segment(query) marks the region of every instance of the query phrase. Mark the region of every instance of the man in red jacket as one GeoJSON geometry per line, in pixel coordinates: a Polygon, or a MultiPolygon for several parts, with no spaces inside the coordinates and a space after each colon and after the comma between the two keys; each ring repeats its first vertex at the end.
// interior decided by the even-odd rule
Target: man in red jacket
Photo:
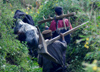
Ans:
{"type": "MultiPolygon", "coordinates": [[[[69,29],[72,29],[72,25],[68,23],[71,23],[68,21],[68,19],[65,18],[63,19],[62,17],[61,19],[57,20],[56,17],[55,20],[54,20],[51,22],[49,29],[53,31],[53,37],[55,37],[58,36],[60,33],[63,33],[69,30],[69,29]],[[65,29],[65,25],[67,29],[65,29]],[[56,32],[59,31],[59,33],[56,32]],[[66,24],[64,25],[64,24],[66,24]],[[70,27],[68,28],[68,27],[70,27]],[[65,23],[64,23],[65,22],[65,23]]],[[[55,14],[56,14],[56,16],[59,16],[63,14],[63,10],[62,7],[55,7],[55,14]]],[[[67,43],[70,43],[70,34],[69,35],[65,36],[65,40],[67,43]]]]}
{"type": "MultiPolygon", "coordinates": [[[[59,16],[63,14],[63,12],[62,7],[55,7],[55,14],[59,16]]],[[[56,21],[54,19],[51,23],[50,27],[49,28],[50,30],[55,31],[56,29],[56,21]]],[[[58,22],[58,28],[64,27],[63,19],[59,19],[58,22]]],[[[69,26],[69,22],[68,19],[64,19],[64,21],[67,28],[69,26]]],[[[72,29],[72,25],[70,23],[70,29],[72,29]]]]}

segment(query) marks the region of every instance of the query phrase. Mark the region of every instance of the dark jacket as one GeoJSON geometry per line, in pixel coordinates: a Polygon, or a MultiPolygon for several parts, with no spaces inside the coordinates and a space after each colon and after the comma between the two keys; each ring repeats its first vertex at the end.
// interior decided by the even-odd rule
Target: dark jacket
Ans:
{"type": "Polygon", "coordinates": [[[34,26],[34,22],[31,16],[27,14],[26,14],[23,12],[19,10],[16,10],[14,17],[16,20],[17,18],[22,20],[24,22],[34,26]]]}
{"type": "Polygon", "coordinates": [[[55,42],[49,45],[48,45],[47,49],[50,54],[59,62],[57,63],[56,63],[52,61],[51,61],[44,57],[40,55],[39,56],[38,62],[41,68],[42,66],[43,68],[43,72],[65,72],[65,66],[66,68],[65,63],[66,59],[65,61],[66,51],[66,47],[67,47],[66,43],[61,42],[59,41],[55,41],[55,42]]]}

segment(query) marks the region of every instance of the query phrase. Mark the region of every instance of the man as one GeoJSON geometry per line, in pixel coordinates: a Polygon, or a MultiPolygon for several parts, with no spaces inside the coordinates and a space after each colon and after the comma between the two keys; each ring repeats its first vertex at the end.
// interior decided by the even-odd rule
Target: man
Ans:
{"type": "MultiPolygon", "coordinates": [[[[43,67],[43,72],[66,72],[66,67],[65,63],[66,59],[65,61],[66,53],[66,47],[67,47],[64,37],[64,35],[60,34],[62,41],[63,42],[59,41],[58,40],[47,46],[47,49],[50,54],[51,55],[56,59],[58,63],[52,62],[54,61],[49,60],[41,55],[39,55],[38,63],[40,67],[43,67]]],[[[52,37],[52,31],[50,30],[46,30],[42,32],[42,33],[44,37],[44,39],[51,39],[52,37]]]]}
{"type": "MultiPolygon", "coordinates": [[[[64,18],[64,20],[62,18],[58,20],[55,18],[56,19],[51,22],[49,29],[53,31],[53,37],[55,37],[59,35],[59,32],[61,33],[63,33],[69,30],[69,28],[72,29],[72,25],[71,24],[69,24],[69,22],[68,19],[64,18]],[[65,26],[66,26],[67,30],[65,29],[65,26]],[[64,26],[64,22],[65,22],[65,26],[64,26]],[[70,27],[68,28],[68,27],[70,27]],[[70,25],[70,26],[69,25],[70,25]],[[58,30],[59,30],[59,31],[58,30]]],[[[63,14],[63,10],[62,7],[55,7],[55,14],[56,14],[56,16],[59,16],[63,14]]],[[[65,36],[65,40],[67,43],[70,43],[70,34],[69,35],[65,36]]],[[[45,27],[47,29],[47,27],[45,27]]]]}

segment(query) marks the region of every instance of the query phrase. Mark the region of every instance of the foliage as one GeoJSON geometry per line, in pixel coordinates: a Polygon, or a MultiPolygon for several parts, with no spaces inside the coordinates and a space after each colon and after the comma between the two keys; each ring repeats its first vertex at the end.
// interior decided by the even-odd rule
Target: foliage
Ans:
{"type": "MultiPolygon", "coordinates": [[[[89,23],[85,26],[79,29],[71,34],[71,43],[67,46],[66,55],[66,59],[67,71],[70,72],[99,72],[100,68],[99,69],[100,51],[100,30],[99,32],[100,26],[100,1],[98,0],[42,0],[41,3],[41,4],[37,10],[35,9],[36,5],[35,2],[37,0],[34,0],[34,4],[30,3],[30,0],[29,0],[29,4],[32,4],[32,8],[26,8],[22,6],[20,0],[17,1],[19,2],[12,0],[10,0],[11,3],[2,4],[4,3],[2,2],[0,2],[0,24],[0,71],[3,72],[7,72],[7,71],[11,72],[16,71],[27,72],[41,72],[42,69],[37,67],[39,66],[38,65],[36,61],[32,61],[30,56],[28,54],[28,49],[26,45],[27,44],[21,44],[18,40],[14,39],[17,37],[13,34],[13,18],[14,12],[18,9],[26,13],[27,14],[31,15],[35,23],[35,25],[38,25],[41,30],[42,32],[44,29],[45,24],[43,24],[39,25],[38,22],[38,21],[43,20],[43,16],[47,19],[49,14],[52,18],[53,17],[55,16],[54,9],[57,6],[62,6],[65,14],[66,14],[68,10],[71,14],[71,12],[76,12],[76,14],[75,16],[70,18],[73,28],[74,27],[84,22],[89,21],[89,23]],[[97,62],[94,61],[96,60],[97,62]]],[[[47,25],[50,26],[50,22],[47,23],[47,25]]],[[[28,0],[24,0],[26,1],[28,0]]]]}
{"type": "Polygon", "coordinates": [[[15,10],[11,7],[9,7],[9,2],[8,4],[4,4],[0,3],[1,7],[0,5],[0,9],[3,9],[1,10],[0,11],[1,14],[0,19],[0,72],[41,72],[42,69],[40,68],[39,67],[37,63],[37,60],[34,59],[33,61],[30,56],[28,54],[28,49],[26,44],[22,43],[16,39],[16,35],[13,34],[13,30],[14,24],[13,26],[14,22],[13,24],[13,18],[14,12],[16,9],[15,10]],[[7,8],[8,6],[8,10],[7,8]]]}
{"type": "Polygon", "coordinates": [[[90,64],[89,64],[85,62],[81,63],[83,64],[84,68],[87,72],[99,72],[100,70],[100,61],[95,60],[90,64]]]}
{"type": "MultiPolygon", "coordinates": [[[[73,33],[72,34],[72,38],[71,43],[72,44],[68,45],[67,50],[66,58],[68,65],[68,71],[75,72],[75,71],[84,72],[84,69],[82,69],[82,61],[86,61],[90,63],[94,60],[93,59],[97,58],[99,59],[99,53],[97,53],[99,45],[99,40],[100,42],[99,38],[98,33],[99,35],[99,20],[96,18],[99,18],[99,10],[98,10],[100,7],[97,5],[99,5],[99,1],[85,0],[74,0],[68,1],[70,0],[65,0],[59,1],[61,0],[58,0],[50,2],[48,1],[44,1],[46,2],[42,4],[35,15],[37,16],[34,16],[34,20],[36,20],[36,22],[35,23],[44,18],[41,17],[44,16],[46,18],[48,18],[48,15],[52,16],[56,15],[54,13],[54,7],[57,6],[62,6],[64,10],[64,13],[67,13],[67,11],[72,12],[76,12],[76,16],[75,17],[71,17],[71,22],[73,27],[74,27],[84,22],[89,21],[89,22],[85,27],[81,28],[77,31],[73,33]],[[98,48],[96,52],[95,49],[97,48],[98,48]],[[96,57],[97,55],[98,57],[96,57]],[[46,11],[47,10],[49,11],[46,11]]],[[[45,24],[41,24],[43,25],[40,25],[40,29],[41,27],[44,31],[44,29],[43,29],[45,24]]],[[[46,24],[49,26],[50,24],[50,22],[46,24]]]]}

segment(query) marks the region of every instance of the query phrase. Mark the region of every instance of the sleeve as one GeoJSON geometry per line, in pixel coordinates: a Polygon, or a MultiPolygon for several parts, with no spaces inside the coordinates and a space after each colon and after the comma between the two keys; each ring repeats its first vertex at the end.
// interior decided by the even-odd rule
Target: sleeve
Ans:
{"type": "Polygon", "coordinates": [[[62,43],[66,43],[65,39],[64,41],[61,41],[62,43]]]}
{"type": "Polygon", "coordinates": [[[69,21],[70,25],[70,29],[72,29],[72,26],[70,22],[69,21]]]}
{"type": "Polygon", "coordinates": [[[54,20],[53,20],[50,25],[49,29],[53,31],[55,30],[55,25],[54,27],[55,23],[54,20]]]}
{"type": "Polygon", "coordinates": [[[52,21],[49,28],[50,30],[54,30],[52,28],[53,22],[54,21],[52,21]]]}
{"type": "Polygon", "coordinates": [[[72,25],[71,24],[67,18],[65,22],[65,23],[68,28],[69,24],[70,23],[70,29],[72,29],[72,25]]]}

